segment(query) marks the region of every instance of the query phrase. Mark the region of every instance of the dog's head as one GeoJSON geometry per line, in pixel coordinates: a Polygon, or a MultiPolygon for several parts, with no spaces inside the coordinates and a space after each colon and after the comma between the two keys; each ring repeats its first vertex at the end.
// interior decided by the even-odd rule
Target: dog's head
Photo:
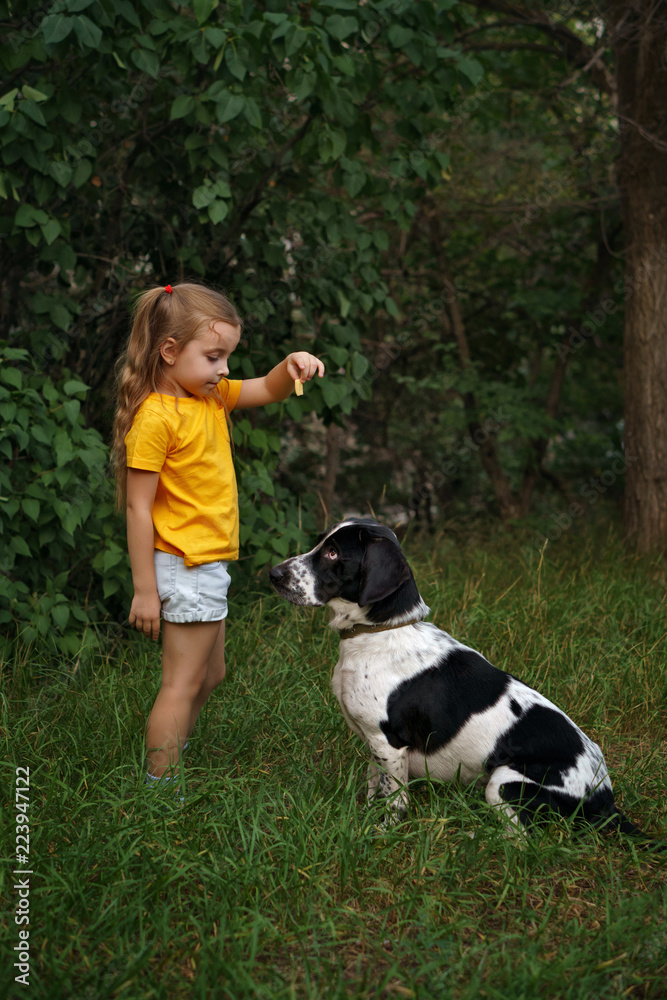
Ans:
{"type": "Polygon", "coordinates": [[[270,570],[269,577],[276,591],[290,602],[298,605],[317,606],[330,605],[336,613],[331,626],[338,629],[357,623],[394,623],[426,616],[428,609],[420,598],[410,569],[395,534],[388,528],[373,520],[354,518],[338,523],[319,537],[314,548],[308,553],[288,559],[270,570]]]}

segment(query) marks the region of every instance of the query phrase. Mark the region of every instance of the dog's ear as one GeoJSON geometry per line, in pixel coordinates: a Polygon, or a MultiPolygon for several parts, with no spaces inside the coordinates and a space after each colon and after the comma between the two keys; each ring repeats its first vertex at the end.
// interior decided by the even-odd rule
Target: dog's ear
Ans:
{"type": "Polygon", "coordinates": [[[411,579],[411,573],[405,557],[396,542],[386,537],[371,536],[367,542],[361,566],[359,603],[362,607],[379,601],[394,593],[404,583],[411,579]]]}

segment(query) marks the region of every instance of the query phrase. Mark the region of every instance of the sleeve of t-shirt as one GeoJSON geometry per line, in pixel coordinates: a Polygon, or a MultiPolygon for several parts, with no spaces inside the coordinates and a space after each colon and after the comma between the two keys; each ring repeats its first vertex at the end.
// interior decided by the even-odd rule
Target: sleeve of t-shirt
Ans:
{"type": "Polygon", "coordinates": [[[130,430],[126,436],[125,441],[128,467],[148,471],[161,471],[164,464],[169,447],[171,434],[168,422],[164,417],[149,408],[143,409],[136,415],[130,430]]]}
{"type": "Polygon", "coordinates": [[[242,380],[230,380],[223,378],[218,385],[218,388],[226,405],[228,411],[232,411],[237,405],[242,385],[242,380]]]}

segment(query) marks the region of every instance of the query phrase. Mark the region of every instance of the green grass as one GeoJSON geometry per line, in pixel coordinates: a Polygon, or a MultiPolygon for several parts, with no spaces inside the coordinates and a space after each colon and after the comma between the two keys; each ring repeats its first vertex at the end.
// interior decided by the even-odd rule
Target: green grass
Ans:
{"type": "MultiPolygon", "coordinates": [[[[162,804],[137,779],[143,768],[143,726],[159,683],[159,649],[141,641],[98,653],[84,664],[44,664],[28,649],[3,667],[2,706],[5,738],[2,889],[5,956],[19,939],[14,921],[14,770],[30,766],[31,884],[30,908],[31,976],[29,988],[16,986],[7,960],[0,971],[1,994],[86,1000],[157,998],[429,998],[664,998],[667,993],[667,904],[665,860],[593,833],[573,838],[565,822],[555,822],[521,849],[504,839],[478,788],[415,785],[407,821],[381,835],[363,801],[367,752],[348,731],[328,686],[338,649],[325,610],[296,609],[264,592],[237,596],[228,621],[228,678],[206,707],[187,754],[185,807],[162,804]]],[[[667,830],[665,711],[667,699],[665,636],[665,567],[661,561],[628,557],[614,535],[565,536],[541,557],[521,549],[520,535],[488,534],[405,544],[432,620],[557,701],[605,750],[619,804],[637,824],[665,837],[667,830]]]]}

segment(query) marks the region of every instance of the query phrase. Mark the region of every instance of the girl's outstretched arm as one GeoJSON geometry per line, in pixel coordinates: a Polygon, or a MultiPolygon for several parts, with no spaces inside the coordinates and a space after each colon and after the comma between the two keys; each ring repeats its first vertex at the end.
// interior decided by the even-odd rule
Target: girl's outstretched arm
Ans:
{"type": "Polygon", "coordinates": [[[154,562],[154,532],[151,514],[160,473],[128,468],[127,487],[127,538],[133,579],[134,595],[128,619],[130,625],[156,641],[159,636],[161,604],[157,589],[154,562]]]}
{"type": "Polygon", "coordinates": [[[309,352],[294,352],[289,355],[264,377],[243,380],[242,386],[236,408],[261,406],[280,401],[288,397],[293,390],[295,380],[308,381],[317,374],[322,378],[325,370],[323,362],[309,352]]]}

